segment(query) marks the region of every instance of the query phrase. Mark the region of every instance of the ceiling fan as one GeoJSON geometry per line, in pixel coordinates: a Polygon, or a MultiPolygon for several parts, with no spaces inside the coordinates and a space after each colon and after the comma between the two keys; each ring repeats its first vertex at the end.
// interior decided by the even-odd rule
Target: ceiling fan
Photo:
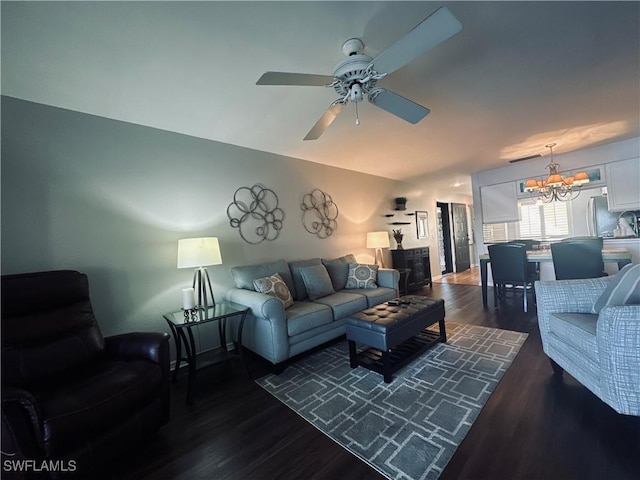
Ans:
{"type": "Polygon", "coordinates": [[[318,86],[333,87],[340,97],[332,103],[304,138],[304,140],[314,140],[320,137],[350,100],[356,105],[356,124],[360,124],[357,114],[357,105],[366,95],[371,103],[408,122],[415,124],[427,115],[430,110],[390,90],[376,86],[378,80],[399,69],[430,49],[459,32],[463,26],[446,7],[440,7],[389,48],[381,53],[373,59],[361,53],[364,45],[360,39],[353,38],[346,41],[341,49],[347,57],[335,66],[333,76],[300,73],[272,72],[265,72],[255,84],[260,85],[303,86],[318,86]]]}

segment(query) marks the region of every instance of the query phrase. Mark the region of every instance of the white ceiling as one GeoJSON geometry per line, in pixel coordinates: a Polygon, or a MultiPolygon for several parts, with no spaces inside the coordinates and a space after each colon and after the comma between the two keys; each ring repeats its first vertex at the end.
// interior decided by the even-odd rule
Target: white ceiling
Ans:
{"type": "Polygon", "coordinates": [[[448,185],[461,181],[466,192],[470,172],[506,165],[507,160],[547,151],[543,145],[556,141],[556,154],[640,135],[640,2],[475,2],[2,2],[2,93],[13,97],[396,179],[436,178],[448,185]],[[432,110],[419,124],[412,125],[364,101],[359,107],[361,125],[355,126],[353,105],[348,106],[318,141],[301,140],[337,95],[330,88],[255,86],[255,81],[268,70],[328,74],[343,57],[341,46],[348,37],[362,38],[367,55],[377,56],[443,3],[462,22],[462,31],[378,83],[432,110]]]}

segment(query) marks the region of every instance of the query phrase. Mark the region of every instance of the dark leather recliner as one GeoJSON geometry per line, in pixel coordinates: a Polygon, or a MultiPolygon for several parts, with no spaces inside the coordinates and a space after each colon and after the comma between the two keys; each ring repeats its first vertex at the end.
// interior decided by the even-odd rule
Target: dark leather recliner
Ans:
{"type": "Polygon", "coordinates": [[[2,276],[2,460],[34,459],[37,471],[44,461],[54,467],[51,476],[94,477],[124,452],[138,447],[169,419],[170,393],[169,336],[165,333],[132,333],[103,337],[91,306],[87,276],[76,271],[62,270],[2,276]]]}

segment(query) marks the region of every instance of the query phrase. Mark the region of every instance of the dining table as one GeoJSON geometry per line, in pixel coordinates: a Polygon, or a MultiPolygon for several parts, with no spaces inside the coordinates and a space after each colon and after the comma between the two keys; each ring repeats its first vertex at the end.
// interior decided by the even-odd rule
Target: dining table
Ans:
{"type": "MultiPolygon", "coordinates": [[[[618,269],[620,269],[631,262],[631,252],[625,248],[604,248],[602,251],[604,263],[617,263],[618,269]]],[[[479,255],[483,305],[487,307],[487,288],[488,284],[487,273],[488,269],[487,267],[490,262],[489,253],[479,255]]],[[[528,262],[534,263],[553,262],[551,249],[540,249],[538,250],[527,250],[527,258],[528,262]]]]}

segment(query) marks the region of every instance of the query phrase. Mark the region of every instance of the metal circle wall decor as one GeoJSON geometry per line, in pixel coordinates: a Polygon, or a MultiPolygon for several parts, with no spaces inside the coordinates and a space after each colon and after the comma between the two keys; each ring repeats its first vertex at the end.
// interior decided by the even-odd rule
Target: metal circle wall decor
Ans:
{"type": "Polygon", "coordinates": [[[259,184],[249,187],[238,188],[234,194],[233,202],[227,207],[227,214],[232,228],[237,228],[242,239],[249,244],[259,244],[266,240],[273,241],[278,237],[283,226],[284,214],[283,210],[278,207],[279,200],[274,191],[259,184]]]}
{"type": "Polygon", "coordinates": [[[337,228],[338,207],[333,201],[330,195],[318,189],[314,189],[311,193],[305,194],[301,205],[303,226],[308,232],[316,235],[320,238],[326,238],[332,235],[337,228]]]}

